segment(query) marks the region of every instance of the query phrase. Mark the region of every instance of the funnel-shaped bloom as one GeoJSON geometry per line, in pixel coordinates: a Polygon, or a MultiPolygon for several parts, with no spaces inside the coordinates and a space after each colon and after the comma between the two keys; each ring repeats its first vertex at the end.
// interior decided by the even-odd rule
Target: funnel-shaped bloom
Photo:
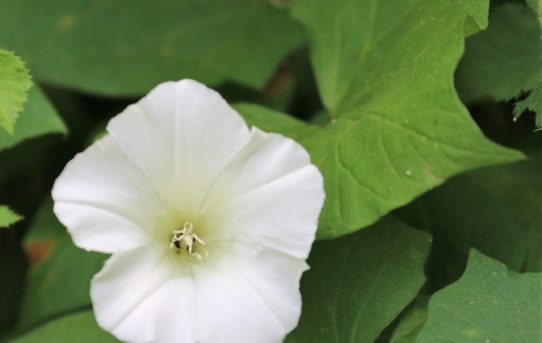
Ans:
{"type": "Polygon", "coordinates": [[[324,198],[322,177],[304,149],[291,139],[248,128],[242,118],[214,91],[192,80],[160,84],[138,103],[130,106],[109,123],[106,136],[75,157],[66,167],[53,187],[54,209],[59,219],[68,229],[76,245],[84,249],[113,254],[91,283],[91,297],[98,324],[121,340],[131,342],[237,342],[279,342],[296,326],[301,308],[299,281],[307,266],[305,262],[315,235],[317,220],[324,198]]]}

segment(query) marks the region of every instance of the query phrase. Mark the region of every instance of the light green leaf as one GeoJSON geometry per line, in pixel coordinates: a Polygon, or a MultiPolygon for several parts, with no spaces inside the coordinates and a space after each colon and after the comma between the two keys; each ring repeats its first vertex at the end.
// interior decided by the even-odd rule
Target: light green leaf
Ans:
{"type": "Polygon", "coordinates": [[[473,18],[482,25],[487,9],[487,0],[424,1],[414,0],[394,2],[379,0],[364,1],[350,0],[335,2],[324,0],[294,2],[292,14],[305,25],[311,44],[311,56],[322,98],[326,107],[333,116],[359,117],[369,112],[378,112],[377,115],[389,117],[393,114],[405,117],[415,108],[427,111],[439,103],[447,104],[449,108],[442,108],[443,112],[466,113],[456,101],[452,84],[452,75],[463,49],[464,25],[467,18],[473,18]],[[409,100],[416,103],[408,108],[404,103],[407,95],[411,96],[409,100]],[[431,95],[438,96],[433,101],[425,99],[431,95]]]}
{"type": "Polygon", "coordinates": [[[423,269],[430,245],[430,238],[427,234],[417,231],[397,220],[386,218],[369,228],[349,236],[330,241],[318,241],[313,248],[309,260],[310,270],[304,274],[301,284],[301,290],[303,297],[303,308],[299,325],[288,337],[286,342],[296,343],[313,342],[355,342],[360,343],[373,342],[381,332],[415,297],[425,280],[423,269]]]}
{"type": "Polygon", "coordinates": [[[0,49],[0,126],[4,128],[8,133],[13,134],[13,130],[18,114],[22,109],[23,104],[27,98],[27,92],[31,85],[31,81],[29,73],[21,59],[10,52],[0,49]]]}
{"type": "Polygon", "coordinates": [[[24,240],[24,248],[30,264],[27,276],[27,280],[20,311],[20,319],[17,327],[22,330],[43,322],[49,319],[90,305],[89,290],[91,277],[100,270],[106,256],[101,254],[88,252],[81,250],[75,246],[66,230],[58,221],[52,211],[52,201],[48,200],[39,211],[24,240]]]}
{"type": "Polygon", "coordinates": [[[302,43],[303,36],[299,27],[288,15],[287,10],[277,8],[265,1],[242,0],[236,1],[208,0],[204,3],[200,0],[173,1],[163,0],[152,1],[110,0],[94,1],[88,0],[78,1],[58,0],[46,1],[21,0],[0,3],[0,46],[13,49],[23,56],[37,79],[90,92],[112,95],[137,95],[145,93],[157,83],[172,79],[193,78],[208,84],[217,84],[227,80],[233,80],[249,86],[262,87],[285,54],[302,43]]]}
{"type": "Polygon", "coordinates": [[[67,133],[67,128],[52,106],[40,89],[34,85],[30,90],[28,94],[28,101],[25,105],[23,110],[15,126],[15,131],[12,136],[4,132],[0,132],[0,150],[10,147],[24,140],[46,134],[57,133],[67,133]]]}
{"type": "Polygon", "coordinates": [[[542,80],[542,47],[541,30],[536,16],[530,9],[523,5],[510,3],[495,7],[491,12],[488,29],[467,39],[465,54],[459,65],[457,73],[457,85],[462,99],[467,102],[477,101],[485,97],[490,97],[496,100],[509,100],[518,96],[521,92],[530,90],[537,86],[542,80]]]}
{"type": "Polygon", "coordinates": [[[542,84],[539,84],[531,93],[528,97],[516,103],[514,109],[514,120],[518,119],[524,111],[529,110],[535,112],[535,125],[537,129],[542,129],[542,84]]]}
{"type": "Polygon", "coordinates": [[[0,228],[7,228],[22,219],[22,217],[5,206],[0,206],[0,228]]]}
{"type": "Polygon", "coordinates": [[[316,129],[316,127],[311,126],[306,123],[295,118],[284,114],[258,105],[246,103],[239,103],[232,106],[242,115],[249,125],[256,125],[262,130],[279,132],[287,136],[298,140],[313,133],[316,129]]]}
{"type": "Polygon", "coordinates": [[[484,8],[476,1],[434,1],[422,3],[414,0],[397,2],[348,0],[340,2],[316,0],[294,2],[293,13],[305,25],[310,39],[312,60],[323,100],[331,117],[330,123],[322,128],[285,120],[283,115],[255,107],[239,109],[253,124],[297,138],[308,149],[314,162],[324,175],[327,198],[320,220],[318,238],[339,236],[371,224],[391,210],[404,204],[453,175],[463,171],[482,166],[513,161],[522,158],[521,154],[498,146],[485,138],[458,99],[453,86],[453,72],[462,52],[466,16],[480,18],[483,14],[475,13],[477,8],[484,8]]]}
{"type": "Polygon", "coordinates": [[[416,343],[418,335],[422,328],[427,318],[428,297],[424,296],[421,296],[411,305],[403,315],[399,323],[395,329],[389,343],[416,343]]]}
{"type": "Polygon", "coordinates": [[[101,329],[96,323],[92,311],[87,311],[62,317],[49,322],[41,326],[27,334],[9,342],[14,343],[32,343],[41,342],[64,343],[87,343],[91,342],[110,343],[120,342],[109,334],[101,329]]]}
{"type": "Polygon", "coordinates": [[[421,130],[406,125],[394,124],[373,115],[364,116],[359,122],[337,119],[335,123],[323,128],[309,125],[280,113],[254,105],[241,104],[236,107],[250,123],[269,131],[277,131],[300,141],[310,153],[313,161],[320,169],[324,175],[326,194],[326,203],[320,219],[318,238],[333,237],[354,231],[373,222],[390,210],[403,204],[424,191],[442,182],[454,173],[486,164],[515,160],[522,156],[518,153],[499,148],[480,136],[476,138],[457,134],[458,118],[451,118],[446,123],[444,119],[430,120],[428,127],[435,125],[444,137],[439,137],[433,133],[423,134],[421,130]]]}
{"type": "Polygon", "coordinates": [[[441,343],[518,342],[542,342],[542,319],[541,315],[542,303],[542,274],[520,274],[507,270],[505,266],[473,250],[470,255],[467,268],[463,276],[455,283],[434,294],[429,301],[428,319],[419,336],[417,343],[441,343]]]}

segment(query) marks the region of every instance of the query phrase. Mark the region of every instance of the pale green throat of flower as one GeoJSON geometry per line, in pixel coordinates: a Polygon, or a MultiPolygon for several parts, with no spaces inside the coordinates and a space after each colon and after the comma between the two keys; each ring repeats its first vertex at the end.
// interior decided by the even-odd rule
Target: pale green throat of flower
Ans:
{"type": "Polygon", "coordinates": [[[185,222],[181,229],[172,231],[170,245],[169,243],[169,248],[173,250],[178,254],[186,250],[189,256],[195,256],[200,262],[204,257],[208,257],[208,253],[205,247],[206,243],[194,232],[194,226],[192,222],[185,222]],[[195,244],[199,244],[203,249],[203,255],[194,251],[195,244]]]}

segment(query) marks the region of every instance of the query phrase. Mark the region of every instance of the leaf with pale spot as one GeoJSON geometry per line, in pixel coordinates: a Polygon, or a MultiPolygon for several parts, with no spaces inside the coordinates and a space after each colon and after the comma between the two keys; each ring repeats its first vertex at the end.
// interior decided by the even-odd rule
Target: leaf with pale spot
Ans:
{"type": "Polygon", "coordinates": [[[278,131],[298,139],[310,153],[313,161],[324,174],[326,201],[320,220],[318,238],[336,237],[370,225],[391,210],[405,204],[455,174],[482,166],[509,162],[523,158],[520,153],[498,146],[485,138],[458,99],[453,84],[453,73],[462,53],[467,18],[479,25],[483,25],[488,1],[440,1],[422,2],[414,0],[393,2],[379,0],[367,1],[348,0],[336,3],[324,0],[294,2],[292,14],[304,24],[310,41],[312,63],[315,71],[321,96],[331,119],[330,123],[323,127],[310,125],[290,119],[276,112],[253,106],[243,105],[239,110],[251,123],[271,131],[278,131]]]}

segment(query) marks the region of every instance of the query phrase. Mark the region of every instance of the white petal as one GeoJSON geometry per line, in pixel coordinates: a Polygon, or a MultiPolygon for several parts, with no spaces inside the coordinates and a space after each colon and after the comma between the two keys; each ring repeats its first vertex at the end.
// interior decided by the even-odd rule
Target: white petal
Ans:
{"type": "Polygon", "coordinates": [[[78,155],[67,165],[53,187],[52,195],[55,202],[54,210],[58,218],[68,229],[76,245],[85,249],[108,253],[129,249],[142,245],[147,241],[147,233],[153,229],[156,218],[164,211],[164,207],[156,191],[139,170],[129,160],[110,136],[106,136],[78,155]]]}
{"type": "Polygon", "coordinates": [[[179,264],[174,272],[169,261],[164,260],[165,256],[157,253],[159,250],[154,247],[147,247],[113,255],[107,262],[103,269],[94,277],[91,287],[91,297],[97,321],[101,327],[110,332],[121,340],[129,342],[184,343],[196,343],[195,323],[197,314],[195,304],[195,290],[188,264],[179,264]]]}
{"type": "Polygon", "coordinates": [[[218,93],[193,80],[183,80],[176,82],[169,82],[159,85],[135,105],[130,106],[122,113],[113,119],[108,126],[108,131],[116,138],[123,148],[140,166],[143,171],[157,187],[164,198],[183,212],[193,212],[198,210],[209,186],[235,153],[248,141],[250,135],[247,127],[240,115],[231,108],[218,93]]]}
{"type": "Polygon", "coordinates": [[[218,177],[205,202],[204,210],[211,219],[210,225],[217,228],[215,237],[210,238],[208,243],[224,240],[241,241],[272,248],[302,259],[306,259],[315,236],[319,214],[323,204],[324,196],[322,176],[315,166],[311,165],[307,152],[298,144],[291,140],[275,134],[266,134],[256,129],[252,134],[252,139],[237,155],[218,177]]]}
{"type": "Polygon", "coordinates": [[[308,268],[304,261],[273,251],[252,250],[245,247],[234,257],[221,259],[218,263],[212,265],[213,268],[194,268],[197,307],[198,313],[199,342],[223,342],[250,343],[254,342],[269,343],[281,342],[284,338],[297,324],[301,309],[301,297],[299,291],[299,282],[302,272],[308,268]]]}

